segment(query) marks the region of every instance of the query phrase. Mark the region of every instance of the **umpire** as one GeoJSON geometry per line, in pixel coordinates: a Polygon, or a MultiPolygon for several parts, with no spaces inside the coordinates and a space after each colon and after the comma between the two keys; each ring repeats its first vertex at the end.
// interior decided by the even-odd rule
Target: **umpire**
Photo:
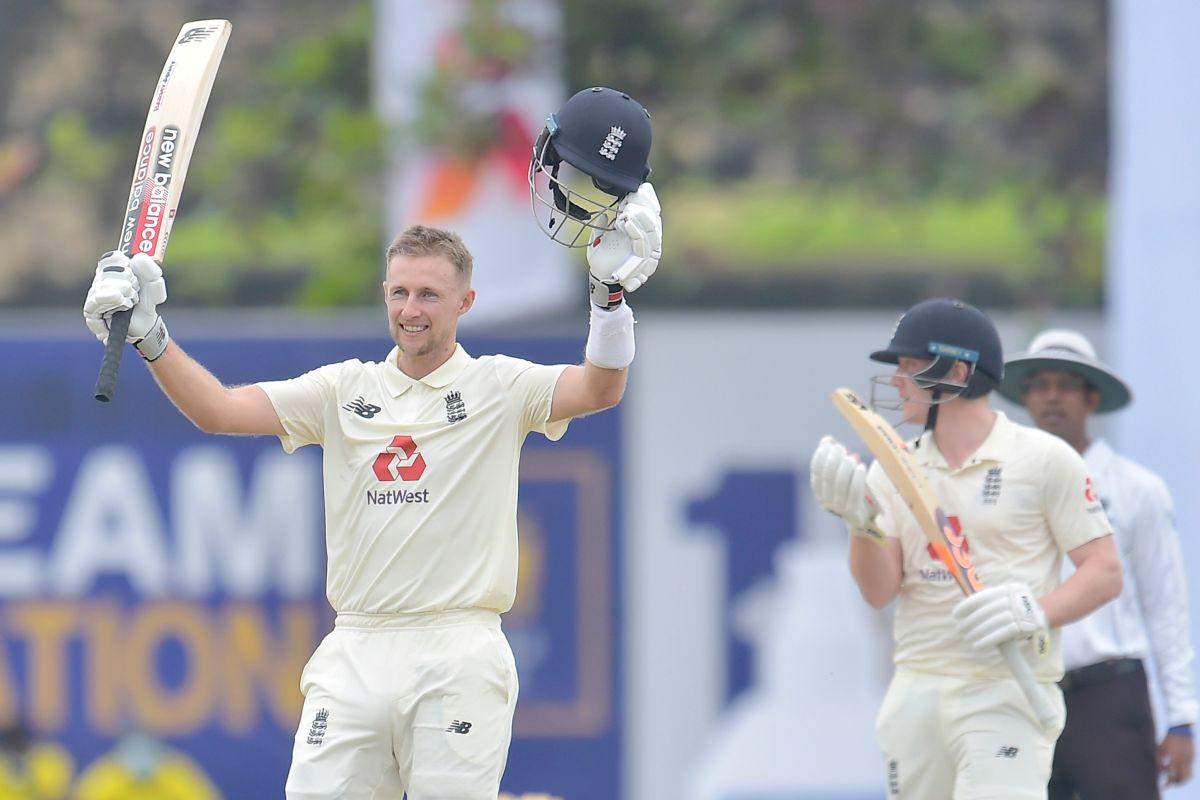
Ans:
{"type": "Polygon", "coordinates": [[[1119,410],[1131,402],[1131,391],[1113,371],[1098,361],[1092,344],[1078,332],[1048,329],[1034,338],[1027,353],[1007,361],[999,394],[1025,406],[1037,427],[1061,437],[1083,455],[1114,531],[1127,576],[1121,597],[1063,630],[1063,652],[1066,672],[1062,682],[1067,712],[1066,725],[1057,743],[1049,789],[1049,800],[1127,800],[1159,797],[1159,772],[1165,775],[1167,786],[1189,781],[1193,764],[1193,728],[1198,711],[1192,673],[1193,649],[1189,638],[1187,593],[1169,489],[1156,474],[1114,452],[1104,440],[1089,438],[1087,421],[1094,414],[1119,410]],[[1144,666],[1152,658],[1164,694],[1167,734],[1158,744],[1144,666]]]}

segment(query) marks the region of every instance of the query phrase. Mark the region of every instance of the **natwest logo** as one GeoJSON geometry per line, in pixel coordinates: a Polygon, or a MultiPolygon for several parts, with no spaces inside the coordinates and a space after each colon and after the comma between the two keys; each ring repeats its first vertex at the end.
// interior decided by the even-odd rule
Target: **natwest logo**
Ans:
{"type": "Polygon", "coordinates": [[[426,464],[418,449],[416,442],[408,435],[396,435],[384,452],[379,454],[374,461],[373,469],[378,479],[383,482],[392,482],[397,480],[416,481],[421,477],[426,468],[426,464]]]}

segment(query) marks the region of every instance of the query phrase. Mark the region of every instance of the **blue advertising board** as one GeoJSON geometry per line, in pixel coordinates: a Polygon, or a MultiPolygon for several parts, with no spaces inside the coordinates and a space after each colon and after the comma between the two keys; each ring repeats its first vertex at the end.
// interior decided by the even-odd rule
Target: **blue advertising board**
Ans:
{"type": "MultiPolygon", "coordinates": [[[[228,798],[281,797],[300,706],[299,671],[333,620],[325,597],[320,452],[307,447],[288,457],[273,438],[208,437],[191,426],[160,393],[146,369],[129,353],[115,402],[104,406],[90,398],[100,351],[91,340],[0,341],[0,354],[8,374],[0,394],[0,719],[22,719],[38,739],[63,743],[81,772],[131,731],[146,733],[190,757],[228,798]]],[[[504,621],[519,667],[521,690],[504,790],[585,800],[618,798],[620,783],[619,492],[621,414],[618,409],[576,421],[557,444],[531,434],[522,457],[520,494],[521,576],[516,604],[504,621]]],[[[188,350],[228,384],[285,378],[346,358],[381,359],[390,348],[387,340],[296,338],[187,341],[188,350]]],[[[462,343],[473,355],[501,352],[545,363],[578,362],[583,343],[575,339],[467,339],[462,343]]]]}

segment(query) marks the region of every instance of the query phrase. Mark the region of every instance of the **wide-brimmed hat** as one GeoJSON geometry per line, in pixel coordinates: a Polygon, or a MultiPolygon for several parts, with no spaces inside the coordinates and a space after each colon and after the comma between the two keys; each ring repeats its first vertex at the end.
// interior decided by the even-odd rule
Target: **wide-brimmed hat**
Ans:
{"type": "Polygon", "coordinates": [[[1003,379],[996,390],[1004,397],[1020,405],[1025,378],[1035,370],[1050,369],[1070,372],[1080,375],[1100,393],[1100,400],[1097,413],[1116,411],[1129,404],[1133,398],[1130,388],[1112,369],[1098,361],[1094,348],[1088,339],[1076,331],[1061,329],[1051,329],[1039,333],[1030,344],[1028,351],[1006,361],[1003,379]]]}

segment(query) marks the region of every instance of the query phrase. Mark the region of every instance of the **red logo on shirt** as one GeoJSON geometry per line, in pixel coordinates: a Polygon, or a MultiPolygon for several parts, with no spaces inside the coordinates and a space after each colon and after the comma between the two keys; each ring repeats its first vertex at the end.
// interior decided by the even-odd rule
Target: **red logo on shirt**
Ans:
{"type": "Polygon", "coordinates": [[[405,481],[417,481],[425,470],[426,464],[412,437],[405,435],[396,435],[385,451],[377,456],[373,464],[373,469],[380,482],[392,482],[398,479],[405,481]]]}
{"type": "Polygon", "coordinates": [[[1085,485],[1085,500],[1089,503],[1096,503],[1098,500],[1098,496],[1094,488],[1093,480],[1090,476],[1086,478],[1085,485]]]}
{"type": "MultiPolygon", "coordinates": [[[[955,543],[961,541],[961,551],[969,560],[970,548],[968,539],[962,532],[961,523],[959,519],[956,515],[947,515],[946,520],[951,530],[947,533],[947,537],[950,541],[955,543]]],[[[926,547],[928,553],[931,559],[937,561],[941,560],[939,555],[933,544],[929,543],[926,547]]]]}

